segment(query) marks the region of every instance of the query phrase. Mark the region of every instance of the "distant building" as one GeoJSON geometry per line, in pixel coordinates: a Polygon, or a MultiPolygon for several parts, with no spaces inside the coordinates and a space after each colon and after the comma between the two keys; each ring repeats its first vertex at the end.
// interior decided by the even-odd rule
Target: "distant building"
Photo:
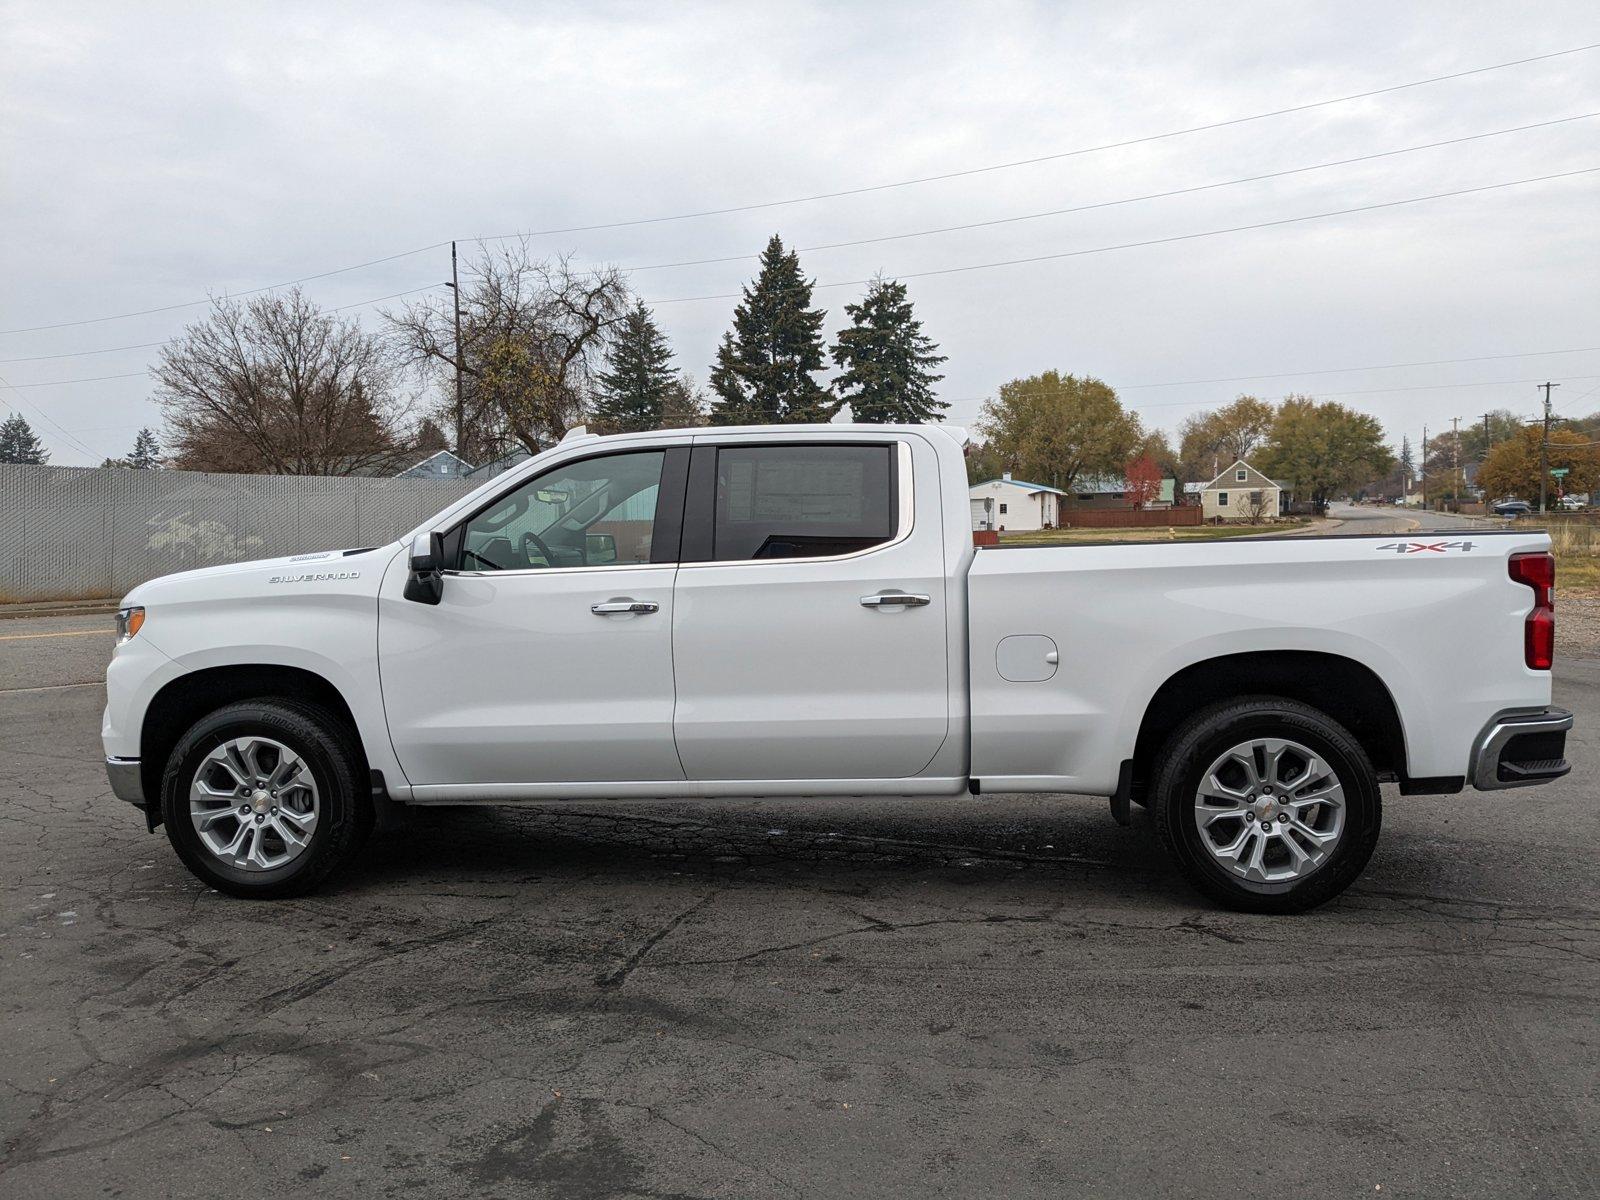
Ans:
{"type": "Polygon", "coordinates": [[[1013,479],[1009,471],[1003,477],[972,485],[969,490],[973,529],[1025,531],[1056,527],[1059,523],[1061,504],[1067,493],[1055,488],[1013,479]]]}
{"type": "Polygon", "coordinates": [[[532,456],[526,449],[518,448],[501,457],[471,469],[468,473],[476,480],[493,478],[507,471],[525,461],[532,456]]]}
{"type": "Polygon", "coordinates": [[[1286,486],[1286,481],[1276,481],[1239,459],[1214,479],[1199,488],[1204,520],[1238,521],[1275,520],[1286,511],[1293,488],[1286,486]]]}
{"type": "Polygon", "coordinates": [[[472,465],[448,450],[440,450],[409,468],[397,473],[396,477],[405,478],[456,479],[469,475],[474,469],[472,465]]]}
{"type": "MultiPolygon", "coordinates": [[[[1101,509],[1133,507],[1133,502],[1128,496],[1126,480],[1120,476],[1079,479],[1074,485],[1072,507],[1101,509]]],[[[1177,482],[1175,478],[1162,478],[1155,496],[1144,505],[1148,510],[1174,507],[1177,482]]]]}

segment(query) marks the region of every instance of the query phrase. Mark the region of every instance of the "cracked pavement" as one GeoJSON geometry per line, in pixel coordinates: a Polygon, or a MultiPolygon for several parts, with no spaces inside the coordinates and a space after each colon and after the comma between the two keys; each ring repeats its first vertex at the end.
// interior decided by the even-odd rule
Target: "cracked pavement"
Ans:
{"type": "Polygon", "coordinates": [[[371,1196],[722,1197],[996,1195],[1594,1195],[1599,1178],[1600,888],[1596,870],[1600,660],[1560,663],[1555,698],[1578,713],[1571,778],[1533,792],[1403,798],[1386,788],[1385,830],[1368,873],[1342,900],[1302,918],[1257,918],[1208,908],[1161,858],[1142,813],[1118,829],[1101,800],[1006,796],[425,810],[372,844],[354,871],[317,896],[279,904],[232,901],[198,884],[105,784],[98,741],[105,617],[0,621],[0,635],[85,633],[0,641],[0,1012],[0,1196],[371,1196]]]}

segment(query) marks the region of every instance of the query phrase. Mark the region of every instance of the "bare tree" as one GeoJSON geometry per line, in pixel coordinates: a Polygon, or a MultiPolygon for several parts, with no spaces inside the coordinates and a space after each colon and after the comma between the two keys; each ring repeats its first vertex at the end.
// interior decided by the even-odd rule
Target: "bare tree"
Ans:
{"type": "Polygon", "coordinates": [[[391,372],[381,343],[354,323],[325,314],[298,290],[259,296],[246,303],[218,300],[210,313],[163,348],[152,372],[158,384],[156,396],[166,416],[172,465],[182,469],[294,475],[358,475],[393,469],[411,448],[400,430],[406,412],[393,391],[391,372]]]}
{"type": "Polygon", "coordinates": [[[446,385],[448,399],[434,410],[460,456],[480,465],[519,447],[533,453],[558,440],[570,426],[581,422],[608,331],[624,317],[632,300],[624,277],[614,267],[588,271],[575,267],[568,255],[545,260],[532,257],[526,243],[520,242],[492,250],[482,247],[461,286],[461,346],[462,400],[456,403],[453,378],[457,367],[453,299],[447,295],[409,304],[401,313],[385,313],[404,358],[446,385]]]}
{"type": "Polygon", "coordinates": [[[1251,525],[1258,525],[1276,519],[1277,509],[1262,490],[1249,491],[1242,507],[1243,516],[1251,525]]]}

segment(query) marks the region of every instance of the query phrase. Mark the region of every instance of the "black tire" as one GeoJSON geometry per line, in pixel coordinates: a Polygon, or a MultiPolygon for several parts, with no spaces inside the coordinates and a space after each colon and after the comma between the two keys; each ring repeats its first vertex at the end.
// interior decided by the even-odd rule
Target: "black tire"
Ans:
{"type": "Polygon", "coordinates": [[[1381,796],[1377,776],[1365,751],[1351,734],[1327,715],[1303,703],[1279,697],[1256,696],[1220,703],[1196,714],[1174,732],[1160,752],[1152,795],[1154,821],[1160,840],[1191,884],[1210,899],[1235,910],[1271,914],[1302,912],[1322,904],[1340,894],[1361,874],[1372,854],[1381,828],[1381,796]],[[1203,773],[1229,748],[1256,737],[1284,738],[1302,744],[1324,758],[1344,788],[1344,828],[1326,861],[1299,878],[1281,883],[1246,880],[1223,866],[1205,846],[1194,818],[1196,793],[1203,773]]]}
{"type": "Polygon", "coordinates": [[[202,717],[180,739],[168,757],[161,784],[161,807],[168,838],[182,861],[197,878],[223,892],[243,898],[272,899],[304,894],[316,888],[355,854],[372,830],[374,814],[363,754],[352,731],[330,713],[314,705],[274,698],[234,703],[202,717]],[[275,739],[302,756],[316,784],[322,811],[305,849],[284,866],[269,870],[244,870],[221,860],[202,843],[189,814],[189,788],[202,759],[221,743],[250,733],[275,739]]]}

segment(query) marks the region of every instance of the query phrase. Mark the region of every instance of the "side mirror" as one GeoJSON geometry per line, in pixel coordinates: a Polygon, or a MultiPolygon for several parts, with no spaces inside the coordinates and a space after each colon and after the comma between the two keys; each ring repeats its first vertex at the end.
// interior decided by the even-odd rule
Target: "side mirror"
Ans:
{"type": "Polygon", "coordinates": [[[585,559],[587,565],[597,565],[612,564],[617,561],[617,549],[614,535],[603,533],[591,533],[585,535],[585,559]]]}
{"type": "Polygon", "coordinates": [[[416,602],[437,605],[442,600],[444,556],[443,534],[438,532],[422,532],[413,538],[409,553],[409,573],[403,594],[406,599],[416,602]]]}

